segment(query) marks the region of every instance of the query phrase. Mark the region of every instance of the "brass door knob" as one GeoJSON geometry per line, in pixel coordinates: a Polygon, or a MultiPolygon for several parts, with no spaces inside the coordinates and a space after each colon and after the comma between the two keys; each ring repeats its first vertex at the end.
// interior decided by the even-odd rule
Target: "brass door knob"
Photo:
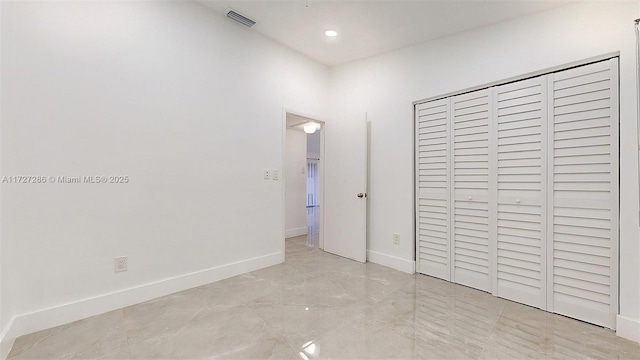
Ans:
{"type": "Polygon", "coordinates": [[[361,193],[358,193],[357,196],[358,198],[362,198],[365,197],[365,194],[361,193]]]}

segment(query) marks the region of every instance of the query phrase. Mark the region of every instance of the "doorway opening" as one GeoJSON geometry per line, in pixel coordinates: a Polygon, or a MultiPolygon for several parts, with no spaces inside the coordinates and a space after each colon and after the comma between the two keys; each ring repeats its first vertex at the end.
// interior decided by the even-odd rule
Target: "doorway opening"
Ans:
{"type": "Polygon", "coordinates": [[[283,186],[285,215],[284,220],[284,229],[285,245],[289,239],[299,243],[303,243],[308,247],[322,249],[323,245],[322,218],[323,202],[323,131],[324,122],[296,113],[285,111],[284,158],[284,182],[283,186]]]}

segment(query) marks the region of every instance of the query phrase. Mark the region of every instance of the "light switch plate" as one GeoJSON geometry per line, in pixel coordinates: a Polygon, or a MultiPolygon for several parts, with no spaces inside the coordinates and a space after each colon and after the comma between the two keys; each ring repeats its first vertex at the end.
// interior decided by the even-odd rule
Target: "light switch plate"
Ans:
{"type": "Polygon", "coordinates": [[[269,180],[271,178],[271,174],[270,170],[264,170],[264,178],[265,180],[269,180]]]}
{"type": "Polygon", "coordinates": [[[279,171],[277,170],[272,170],[271,175],[272,175],[272,179],[275,180],[279,180],[279,171]]]}

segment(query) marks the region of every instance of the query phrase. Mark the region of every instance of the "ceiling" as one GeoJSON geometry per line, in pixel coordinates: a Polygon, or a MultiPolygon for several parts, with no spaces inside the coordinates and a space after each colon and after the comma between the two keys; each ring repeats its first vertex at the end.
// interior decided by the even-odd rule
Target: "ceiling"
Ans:
{"type": "Polygon", "coordinates": [[[262,34],[328,66],[332,66],[410,46],[441,37],[566,5],[577,0],[516,0],[496,1],[492,0],[384,1],[336,1],[302,0],[223,1],[199,0],[199,2],[222,14],[230,8],[258,22],[251,30],[262,34]],[[328,28],[338,31],[338,36],[331,38],[323,34],[328,28]]]}
{"type": "Polygon", "coordinates": [[[286,115],[286,124],[288,129],[303,131],[303,126],[309,122],[315,122],[319,123],[318,121],[308,118],[288,113],[286,115]]]}

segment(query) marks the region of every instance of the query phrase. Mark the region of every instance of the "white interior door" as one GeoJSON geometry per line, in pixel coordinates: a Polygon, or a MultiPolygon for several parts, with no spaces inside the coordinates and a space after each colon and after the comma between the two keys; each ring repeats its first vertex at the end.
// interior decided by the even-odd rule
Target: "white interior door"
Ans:
{"type": "Polygon", "coordinates": [[[334,254],[362,262],[366,262],[366,224],[367,188],[367,160],[368,148],[366,114],[361,115],[363,116],[343,119],[325,124],[325,159],[324,232],[324,250],[334,254]]]}
{"type": "Polygon", "coordinates": [[[618,211],[619,207],[618,122],[618,63],[616,58],[606,61],[576,68],[549,75],[551,128],[549,132],[549,141],[552,146],[549,162],[550,170],[548,200],[550,204],[548,235],[552,240],[549,256],[548,282],[550,287],[548,295],[548,310],[615,329],[618,299],[618,211]]]}
{"type": "Polygon", "coordinates": [[[497,248],[496,291],[498,296],[546,310],[546,205],[544,201],[546,193],[547,76],[535,78],[516,82],[495,88],[494,98],[496,122],[497,152],[497,248]]]}
{"type": "Polygon", "coordinates": [[[490,134],[492,117],[491,92],[487,89],[452,97],[451,101],[453,146],[453,206],[452,281],[474,288],[486,291],[492,291],[492,272],[494,268],[492,258],[492,225],[493,212],[490,208],[490,195],[493,185],[490,179],[490,134]]]}
{"type": "Polygon", "coordinates": [[[618,59],[609,60],[416,105],[416,191],[417,271],[490,292],[501,297],[610,328],[615,328],[618,305],[619,159],[618,59]]]}
{"type": "Polygon", "coordinates": [[[417,105],[415,110],[416,140],[416,191],[417,199],[416,204],[417,248],[417,271],[432,276],[446,280],[450,280],[450,267],[451,259],[450,238],[451,234],[450,177],[451,166],[450,161],[450,119],[450,99],[448,98],[417,105]]]}

